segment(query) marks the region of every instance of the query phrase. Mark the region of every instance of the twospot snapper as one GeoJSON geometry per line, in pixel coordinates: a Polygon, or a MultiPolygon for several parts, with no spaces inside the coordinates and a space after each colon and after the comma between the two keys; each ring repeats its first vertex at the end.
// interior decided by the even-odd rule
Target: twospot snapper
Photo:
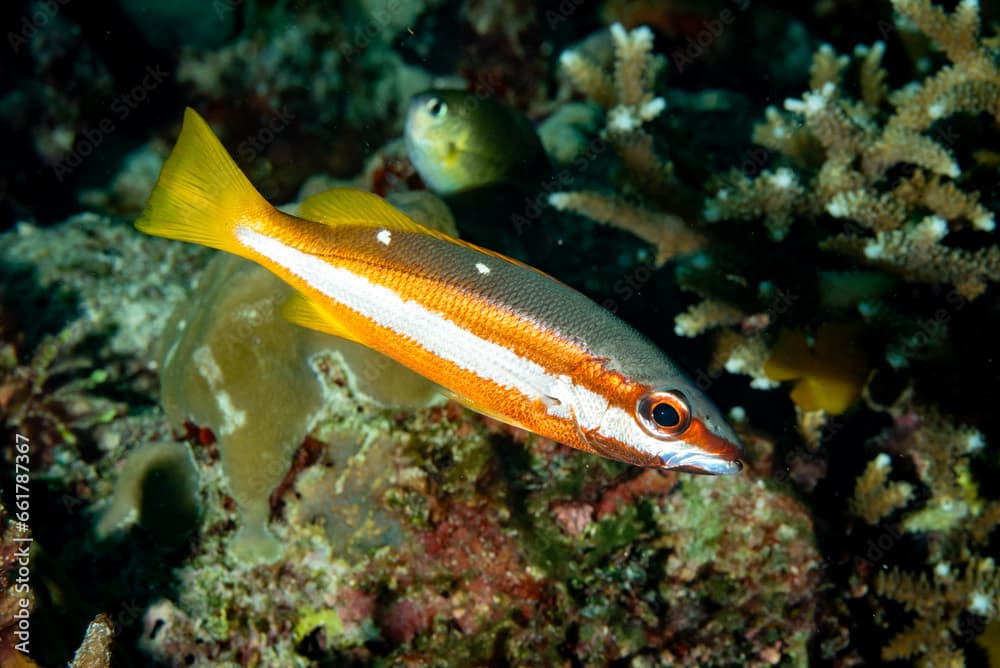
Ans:
{"type": "Polygon", "coordinates": [[[670,359],[639,333],[577,291],[539,271],[504,256],[422,227],[374,194],[347,189],[332,189],[302,201],[299,218],[276,210],[254,189],[201,117],[188,108],[177,144],[164,166],[137,228],[147,233],[221,249],[261,264],[299,291],[284,306],[283,315],[292,322],[361,343],[396,360],[440,385],[450,397],[484,414],[584,451],[637,465],[712,474],[735,473],[741,469],[739,440],[714,406],[670,359]]]}

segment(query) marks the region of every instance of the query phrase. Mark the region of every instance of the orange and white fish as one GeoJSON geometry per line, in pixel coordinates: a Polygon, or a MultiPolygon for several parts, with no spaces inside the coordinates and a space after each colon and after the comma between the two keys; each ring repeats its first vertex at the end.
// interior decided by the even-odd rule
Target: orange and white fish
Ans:
{"type": "Polygon", "coordinates": [[[394,359],[440,385],[451,396],[471,409],[578,449],[636,465],[712,474],[735,473],[741,469],[739,440],[711,401],[649,340],[580,293],[541,272],[499,254],[424,228],[374,194],[348,189],[333,189],[303,200],[298,217],[279,212],[256,191],[200,116],[187,108],[182,132],[136,225],[142,232],[217,248],[258,262],[298,290],[282,312],[292,322],[361,343],[394,359]]]}

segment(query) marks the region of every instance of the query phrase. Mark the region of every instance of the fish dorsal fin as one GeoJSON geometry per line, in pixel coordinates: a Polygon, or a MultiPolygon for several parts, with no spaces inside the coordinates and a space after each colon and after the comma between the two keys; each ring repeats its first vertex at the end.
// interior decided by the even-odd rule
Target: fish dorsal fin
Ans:
{"type": "Polygon", "coordinates": [[[436,230],[421,225],[377,195],[366,191],[348,188],[333,188],[310,196],[300,203],[298,215],[302,218],[333,226],[344,224],[362,225],[394,231],[420,233],[497,258],[536,272],[558,282],[558,280],[531,266],[497,252],[483,248],[436,230]]]}
{"type": "Polygon", "coordinates": [[[334,188],[313,195],[302,201],[299,207],[299,216],[306,219],[330,225],[349,224],[383,228],[396,231],[422,232],[427,230],[377,195],[365,191],[348,188],[334,188]]]}
{"type": "Polygon", "coordinates": [[[281,313],[286,320],[294,324],[335,336],[364,345],[352,332],[331,313],[302,293],[296,292],[289,296],[282,306],[281,313]]]}

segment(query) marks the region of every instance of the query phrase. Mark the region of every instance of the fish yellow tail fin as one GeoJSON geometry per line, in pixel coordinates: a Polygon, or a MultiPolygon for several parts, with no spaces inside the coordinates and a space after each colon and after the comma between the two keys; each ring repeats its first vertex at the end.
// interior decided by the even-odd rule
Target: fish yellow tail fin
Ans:
{"type": "Polygon", "coordinates": [[[135,223],[136,228],[145,233],[199,244],[240,254],[240,248],[233,235],[233,227],[238,221],[257,220],[272,214],[275,210],[257,191],[238,167],[204,120],[192,108],[186,108],[181,132],[174,149],[165,163],[141,217],[135,223]]]}

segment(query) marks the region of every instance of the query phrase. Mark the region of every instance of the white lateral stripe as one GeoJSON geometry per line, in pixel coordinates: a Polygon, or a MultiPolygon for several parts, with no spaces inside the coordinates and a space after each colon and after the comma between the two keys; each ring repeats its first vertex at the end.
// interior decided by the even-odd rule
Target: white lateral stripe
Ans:
{"type": "Polygon", "coordinates": [[[250,249],[276,263],[328,297],[374,322],[408,338],[435,355],[496,384],[515,390],[532,400],[546,398],[558,380],[540,365],[522,357],[505,347],[481,338],[457,325],[442,314],[429,310],[414,300],[405,300],[392,290],[344,268],[333,266],[318,258],[288,246],[277,240],[239,225],[235,230],[237,240],[250,249]]]}
{"type": "Polygon", "coordinates": [[[661,457],[669,467],[691,463],[703,467],[718,459],[703,453],[682,440],[663,440],[652,438],[645,434],[630,411],[609,404],[606,397],[585,387],[577,386],[568,375],[555,376],[540,365],[519,355],[503,346],[476,336],[440,313],[432,311],[414,300],[405,300],[392,290],[342,267],[333,266],[320,259],[290,247],[277,240],[239,225],[235,231],[237,240],[251,250],[271,260],[331,299],[380,325],[408,338],[429,352],[486,380],[518,392],[530,400],[540,400],[548,406],[548,413],[556,417],[574,419],[579,428],[587,432],[595,430],[604,437],[630,444],[640,450],[661,457]]]}

